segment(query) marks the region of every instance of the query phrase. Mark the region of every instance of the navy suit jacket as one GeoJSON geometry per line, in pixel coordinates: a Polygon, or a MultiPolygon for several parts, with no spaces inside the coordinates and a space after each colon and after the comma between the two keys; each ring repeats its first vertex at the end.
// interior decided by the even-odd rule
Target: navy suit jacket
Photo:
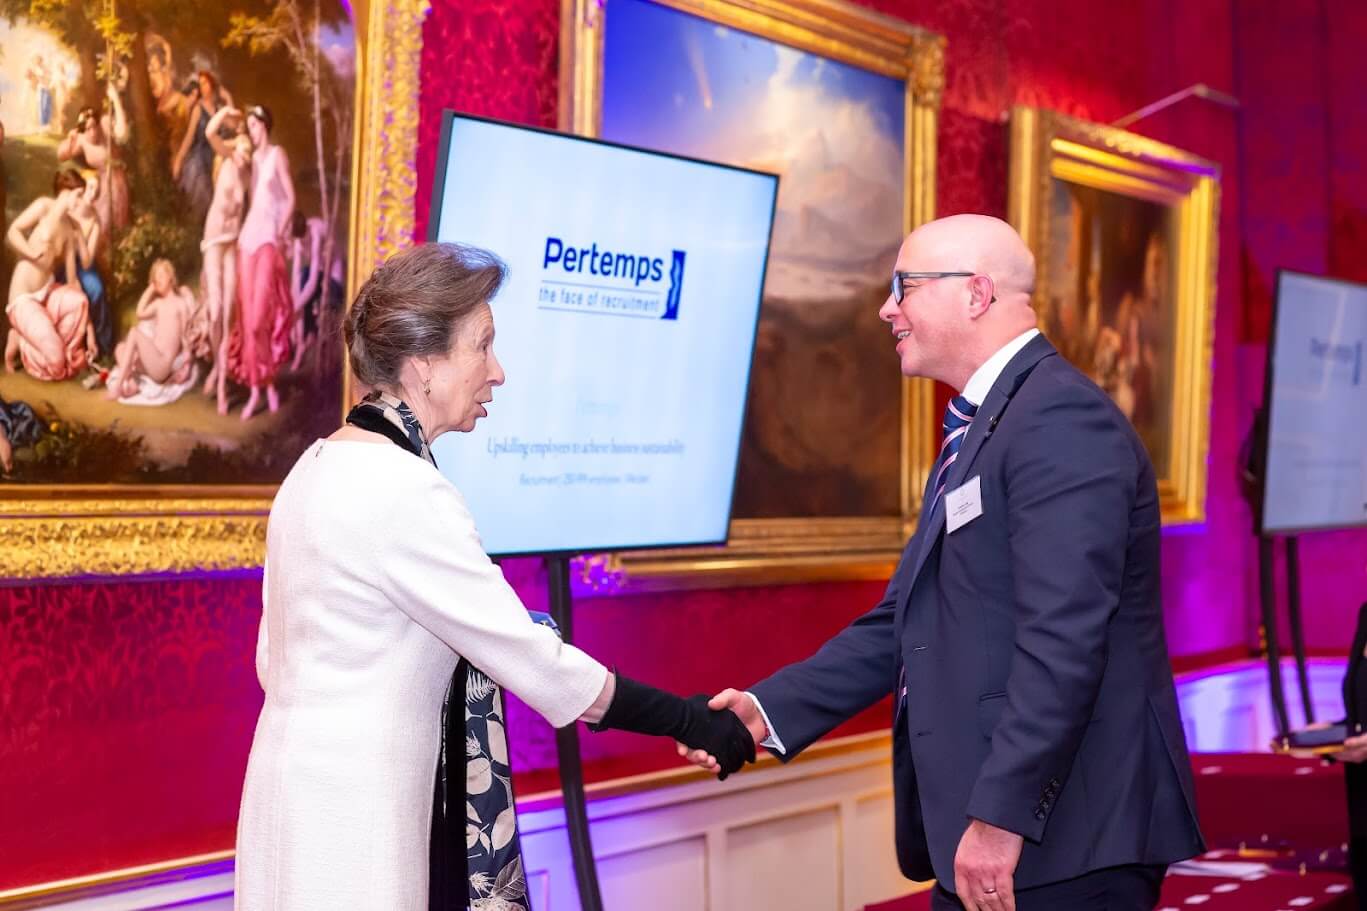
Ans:
{"type": "Polygon", "coordinates": [[[908,697],[893,726],[897,854],[902,871],[913,880],[936,878],[953,890],[954,856],[971,817],[1025,836],[1015,888],[1052,883],[1113,865],[1170,863],[1204,851],[1196,815],[1192,775],[1164,637],[1160,592],[1160,513],[1154,471],[1137,433],[1105,394],[1037,335],[1008,363],[978,411],[947,478],[947,491],[979,477],[983,515],[946,535],[943,498],[918,524],[881,602],[810,656],[751,687],[791,758],[841,722],[891,692],[903,666],[908,697]]]}

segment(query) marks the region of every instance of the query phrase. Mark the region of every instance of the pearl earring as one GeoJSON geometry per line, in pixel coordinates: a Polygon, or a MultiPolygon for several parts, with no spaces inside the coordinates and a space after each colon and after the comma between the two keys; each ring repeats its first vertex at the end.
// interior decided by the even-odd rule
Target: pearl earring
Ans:
{"type": "Polygon", "coordinates": [[[425,396],[430,397],[431,387],[430,379],[428,379],[424,381],[423,389],[425,396]]]}

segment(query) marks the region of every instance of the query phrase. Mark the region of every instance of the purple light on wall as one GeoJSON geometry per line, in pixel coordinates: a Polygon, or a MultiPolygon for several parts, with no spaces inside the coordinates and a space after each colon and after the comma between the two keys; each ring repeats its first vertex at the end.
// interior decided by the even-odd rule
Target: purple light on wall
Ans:
{"type": "Polygon", "coordinates": [[[1163,537],[1182,537],[1205,534],[1210,530],[1207,521],[1167,525],[1163,527],[1161,533],[1163,537]]]}

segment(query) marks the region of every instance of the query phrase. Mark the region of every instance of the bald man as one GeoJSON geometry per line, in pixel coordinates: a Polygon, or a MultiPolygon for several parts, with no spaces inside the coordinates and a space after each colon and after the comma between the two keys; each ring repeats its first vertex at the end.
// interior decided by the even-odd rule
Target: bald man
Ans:
{"type": "Polygon", "coordinates": [[[932,378],[953,388],[940,453],[927,481],[920,520],[880,603],[803,661],[784,668],[745,692],[725,690],[711,704],[736,710],[758,743],[787,761],[839,724],[891,692],[896,706],[893,730],[897,857],[911,880],[938,879],[932,903],[936,909],[1153,909],[1167,864],[1204,851],[1195,811],[1191,771],[1164,639],[1159,580],[1160,517],[1154,470],[1134,429],[1101,389],[1062,358],[1038,331],[1031,301],[1035,272],[1033,258],[1015,230],[997,218],[959,215],[929,223],[907,237],[897,257],[890,295],[880,310],[904,375],[932,378]]]}

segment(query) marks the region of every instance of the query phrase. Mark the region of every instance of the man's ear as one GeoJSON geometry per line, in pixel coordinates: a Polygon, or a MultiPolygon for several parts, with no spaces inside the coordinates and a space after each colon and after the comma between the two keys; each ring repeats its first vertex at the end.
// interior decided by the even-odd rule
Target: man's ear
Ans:
{"type": "Polygon", "coordinates": [[[990,276],[983,274],[976,274],[969,279],[970,300],[968,313],[971,319],[976,319],[984,315],[995,301],[995,284],[990,276]]]}

